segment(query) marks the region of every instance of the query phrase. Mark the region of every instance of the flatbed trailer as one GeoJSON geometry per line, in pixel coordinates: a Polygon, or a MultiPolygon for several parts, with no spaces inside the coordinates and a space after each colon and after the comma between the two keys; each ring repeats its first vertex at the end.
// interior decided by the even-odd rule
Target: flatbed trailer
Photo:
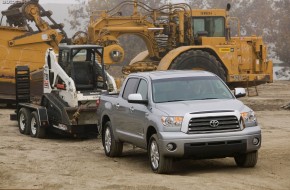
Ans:
{"type": "Polygon", "coordinates": [[[20,66],[15,68],[16,88],[16,100],[17,104],[15,113],[10,116],[10,120],[17,120],[20,133],[39,138],[44,138],[48,129],[58,133],[70,135],[76,137],[82,137],[91,134],[98,134],[98,122],[96,114],[100,94],[107,92],[106,76],[104,68],[103,57],[103,47],[95,45],[80,45],[76,46],[70,45],[60,46],[60,54],[58,58],[52,49],[48,49],[45,58],[46,62],[44,66],[43,77],[43,93],[39,102],[32,102],[30,98],[30,72],[28,66],[20,66]],[[102,60],[98,64],[96,60],[102,60]]]}

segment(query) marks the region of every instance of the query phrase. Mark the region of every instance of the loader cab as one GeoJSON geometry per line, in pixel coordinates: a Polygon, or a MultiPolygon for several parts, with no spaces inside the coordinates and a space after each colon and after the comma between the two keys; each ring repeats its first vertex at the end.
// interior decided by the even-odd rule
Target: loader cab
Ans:
{"type": "Polygon", "coordinates": [[[194,36],[198,36],[203,35],[209,37],[225,37],[225,19],[222,17],[193,17],[192,20],[192,24],[193,28],[194,36]]]}
{"type": "Polygon", "coordinates": [[[103,59],[103,47],[94,45],[68,45],[64,46],[60,46],[58,60],[58,62],[67,74],[69,76],[74,80],[77,91],[89,91],[102,89],[106,89],[106,82],[104,66],[103,59]]]}
{"type": "Polygon", "coordinates": [[[220,9],[214,9],[210,10],[192,10],[192,16],[191,23],[193,31],[193,36],[196,37],[200,37],[204,36],[209,37],[225,37],[226,33],[225,31],[226,25],[226,14],[227,16],[226,10],[220,9]]]}

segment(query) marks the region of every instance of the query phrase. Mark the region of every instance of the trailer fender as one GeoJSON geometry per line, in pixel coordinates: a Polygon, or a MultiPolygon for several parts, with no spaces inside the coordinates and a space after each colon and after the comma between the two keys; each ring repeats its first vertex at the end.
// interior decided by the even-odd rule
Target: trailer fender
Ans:
{"type": "Polygon", "coordinates": [[[47,109],[45,107],[29,103],[21,103],[18,105],[18,109],[19,109],[23,107],[24,107],[30,110],[30,113],[34,111],[36,111],[38,116],[40,126],[42,127],[46,127],[49,126],[49,122],[48,118],[47,109]]]}

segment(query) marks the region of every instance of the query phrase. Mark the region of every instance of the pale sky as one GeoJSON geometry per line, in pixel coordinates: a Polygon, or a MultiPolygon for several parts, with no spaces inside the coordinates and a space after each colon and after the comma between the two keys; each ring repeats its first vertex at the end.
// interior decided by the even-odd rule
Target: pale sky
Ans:
{"type": "MultiPolygon", "coordinates": [[[[71,4],[76,3],[76,0],[39,0],[40,5],[41,4],[50,3],[54,3],[67,4],[71,4]]],[[[0,0],[0,4],[12,4],[13,2],[17,1],[17,0],[0,0]]],[[[19,1],[20,1],[22,0],[18,0],[19,1]]]]}
{"type": "MultiPolygon", "coordinates": [[[[74,4],[78,2],[75,0],[39,0],[39,3],[42,4],[52,3],[65,4],[74,4]]],[[[14,4],[12,3],[18,0],[0,0],[0,12],[6,9],[12,4],[14,4]]]]}
{"type": "Polygon", "coordinates": [[[68,4],[73,4],[78,2],[75,0],[39,0],[40,5],[41,4],[49,3],[53,3],[68,4]]]}
{"type": "MultiPolygon", "coordinates": [[[[42,4],[52,3],[65,4],[73,4],[77,3],[77,0],[39,0],[39,3],[42,4]]],[[[0,0],[0,11],[7,9],[9,5],[13,4],[13,2],[18,1],[16,0],[0,0]]],[[[171,0],[172,3],[177,3],[184,2],[187,0],[171,0]]],[[[85,0],[87,1],[89,0],[85,0]]],[[[19,1],[21,0],[18,0],[19,1]]]]}

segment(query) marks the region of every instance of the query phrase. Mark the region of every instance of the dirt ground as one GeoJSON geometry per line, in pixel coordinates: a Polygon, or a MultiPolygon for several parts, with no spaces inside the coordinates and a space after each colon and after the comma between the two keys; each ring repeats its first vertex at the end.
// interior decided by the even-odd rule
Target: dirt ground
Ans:
{"type": "Polygon", "coordinates": [[[174,172],[169,175],[160,175],[152,173],[147,159],[147,155],[145,151],[126,145],[125,150],[122,157],[113,159],[107,158],[104,154],[100,138],[83,140],[56,136],[52,136],[47,139],[36,139],[19,133],[16,121],[9,121],[9,115],[14,110],[0,109],[0,189],[97,189],[146,190],[195,189],[218,190],[234,189],[243,190],[290,190],[290,110],[284,110],[279,107],[290,102],[290,81],[263,85],[258,87],[259,96],[242,98],[241,100],[254,109],[262,129],[263,138],[262,147],[259,152],[258,165],[254,168],[246,169],[236,167],[233,159],[229,158],[210,160],[183,160],[174,162],[174,172]]]}

